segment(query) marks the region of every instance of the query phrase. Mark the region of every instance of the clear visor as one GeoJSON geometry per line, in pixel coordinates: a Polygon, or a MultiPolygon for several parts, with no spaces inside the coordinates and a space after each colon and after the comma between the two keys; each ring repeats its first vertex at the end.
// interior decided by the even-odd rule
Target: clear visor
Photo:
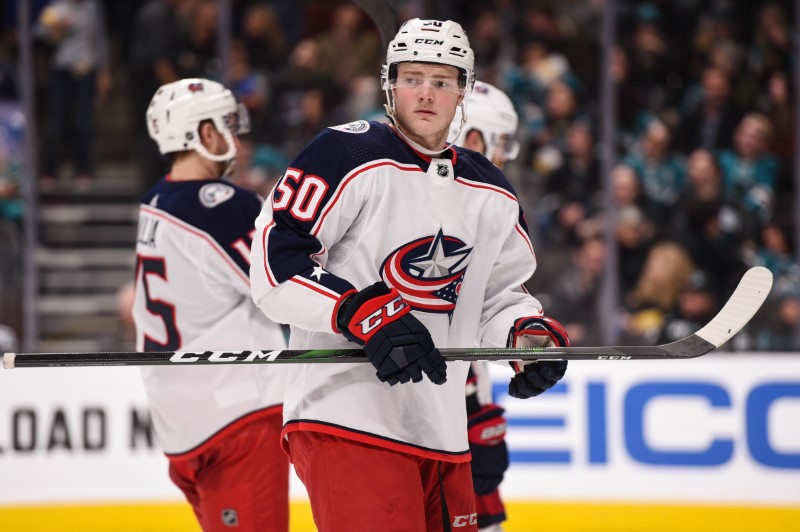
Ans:
{"type": "Polygon", "coordinates": [[[510,137],[505,139],[502,146],[503,150],[502,152],[508,160],[513,160],[518,156],[520,149],[520,142],[516,138],[510,137]]]}
{"type": "Polygon", "coordinates": [[[501,156],[504,161],[510,161],[516,159],[520,150],[520,144],[518,140],[512,136],[507,134],[503,134],[498,136],[498,137],[492,148],[491,159],[493,160],[501,156]]]}
{"type": "Polygon", "coordinates": [[[460,95],[464,94],[464,88],[459,86],[458,77],[429,77],[413,74],[398,75],[397,79],[393,81],[391,85],[396,88],[411,89],[418,89],[427,85],[435,91],[443,92],[447,92],[460,95]]]}
{"type": "Polygon", "coordinates": [[[229,113],[224,116],[224,124],[232,133],[237,135],[249,133],[250,131],[250,119],[248,109],[240,102],[237,106],[237,111],[234,113],[229,113]]]}

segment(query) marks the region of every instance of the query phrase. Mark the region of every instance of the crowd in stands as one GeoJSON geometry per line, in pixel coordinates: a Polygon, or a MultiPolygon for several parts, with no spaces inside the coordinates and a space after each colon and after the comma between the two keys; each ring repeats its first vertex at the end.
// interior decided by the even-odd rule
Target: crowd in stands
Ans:
{"type": "MultiPolygon", "coordinates": [[[[615,163],[611,175],[620,287],[615,326],[621,343],[667,342],[690,333],[715,314],[749,266],[762,265],[774,272],[776,282],[767,306],[728,349],[794,351],[799,349],[800,278],[791,207],[794,190],[794,94],[791,46],[792,2],[772,0],[737,2],[726,0],[617,0],[617,37],[610,66],[617,97],[615,163]]],[[[59,0],[60,5],[95,4],[103,9],[114,51],[109,68],[127,81],[136,150],[133,158],[144,189],[165,171],[141,118],[154,89],[164,83],[193,75],[226,81],[250,112],[253,131],[244,141],[242,162],[237,163],[234,179],[266,195],[291,159],[321,128],[357,119],[383,119],[383,94],[378,77],[383,49],[377,29],[356,3],[324,0],[232,0],[232,40],[226,62],[217,57],[218,0],[149,0],[138,2],[59,0]]],[[[519,0],[453,1],[389,0],[399,21],[414,17],[452,19],[464,25],[475,53],[477,78],[495,85],[509,94],[519,115],[522,153],[506,168],[524,206],[540,266],[529,287],[542,300],[548,313],[568,325],[574,345],[596,345],[602,341],[597,301],[608,250],[603,234],[608,214],[604,208],[600,153],[601,1],[587,0],[535,1],[519,0]]],[[[49,2],[32,2],[43,11],[49,2]]]]}

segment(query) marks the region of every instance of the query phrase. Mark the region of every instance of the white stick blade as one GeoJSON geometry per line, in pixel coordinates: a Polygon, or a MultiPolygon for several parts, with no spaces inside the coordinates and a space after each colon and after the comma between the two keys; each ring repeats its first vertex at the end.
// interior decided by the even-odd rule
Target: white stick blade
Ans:
{"type": "Polygon", "coordinates": [[[717,315],[706,325],[694,334],[718,347],[722,345],[743,328],[763,304],[769,294],[773,281],[772,273],[766,268],[758,266],[750,269],[745,273],[733,294],[717,315]]]}
{"type": "Polygon", "coordinates": [[[3,358],[3,365],[4,369],[10,369],[14,368],[14,362],[15,354],[13,353],[4,353],[3,358]]]}

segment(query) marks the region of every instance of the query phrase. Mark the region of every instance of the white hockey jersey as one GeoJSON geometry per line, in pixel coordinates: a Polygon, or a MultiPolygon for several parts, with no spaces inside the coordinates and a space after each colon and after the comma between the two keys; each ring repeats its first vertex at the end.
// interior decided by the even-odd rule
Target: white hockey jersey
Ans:
{"type": "MultiPolygon", "coordinates": [[[[285,338],[279,325],[267,319],[251,300],[249,277],[249,249],[261,201],[257,195],[221,180],[171,181],[168,175],[145,195],[141,204],[137,242],[136,284],[133,314],[136,326],[137,349],[141,351],[176,351],[279,349],[285,347],[285,338]]],[[[207,447],[219,435],[250,419],[279,411],[283,399],[285,368],[273,366],[205,366],[185,367],[145,366],[142,371],[155,430],[162,449],[169,455],[187,457],[207,447]]]]}
{"type": "MultiPolygon", "coordinates": [[[[251,255],[252,297],[269,318],[292,325],[290,348],[354,347],[336,329],[334,319],[341,296],[349,290],[363,288],[381,279],[399,290],[417,318],[427,326],[437,347],[503,346],[515,318],[541,314],[541,305],[522,286],[535,270],[535,257],[516,196],[502,173],[480,154],[459,148],[445,152],[449,158],[429,158],[417,152],[384,123],[359,121],[324,130],[298,155],[274,189],[257,220],[251,255]]],[[[468,363],[449,362],[446,384],[438,386],[427,380],[392,386],[379,381],[371,364],[301,364],[291,365],[284,406],[284,433],[296,430],[316,430],[418,455],[456,462],[469,460],[464,393],[468,363]]]]}

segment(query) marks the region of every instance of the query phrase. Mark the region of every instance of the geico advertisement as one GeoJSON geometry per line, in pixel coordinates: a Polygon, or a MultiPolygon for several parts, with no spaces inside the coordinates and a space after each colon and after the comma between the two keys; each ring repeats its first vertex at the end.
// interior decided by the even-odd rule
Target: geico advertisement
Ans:
{"type": "MultiPolygon", "coordinates": [[[[545,394],[525,401],[509,398],[506,393],[510,369],[491,364],[496,399],[505,407],[512,464],[500,489],[507,499],[623,501],[800,505],[800,355],[716,354],[697,359],[674,361],[572,361],[564,381],[545,394]]],[[[167,477],[167,465],[152,431],[138,368],[94,367],[90,368],[23,368],[0,371],[0,504],[98,500],[150,500],[183,498],[167,477]]],[[[304,497],[304,489],[294,477],[292,484],[292,497],[304,497]]]]}
{"type": "Polygon", "coordinates": [[[541,396],[524,401],[507,397],[508,372],[499,367],[492,369],[495,397],[506,409],[512,466],[501,489],[505,497],[555,500],[588,499],[606,501],[667,501],[671,502],[800,505],[800,355],[730,354],[719,353],[696,359],[639,361],[572,361],[562,382],[541,396]]]}

